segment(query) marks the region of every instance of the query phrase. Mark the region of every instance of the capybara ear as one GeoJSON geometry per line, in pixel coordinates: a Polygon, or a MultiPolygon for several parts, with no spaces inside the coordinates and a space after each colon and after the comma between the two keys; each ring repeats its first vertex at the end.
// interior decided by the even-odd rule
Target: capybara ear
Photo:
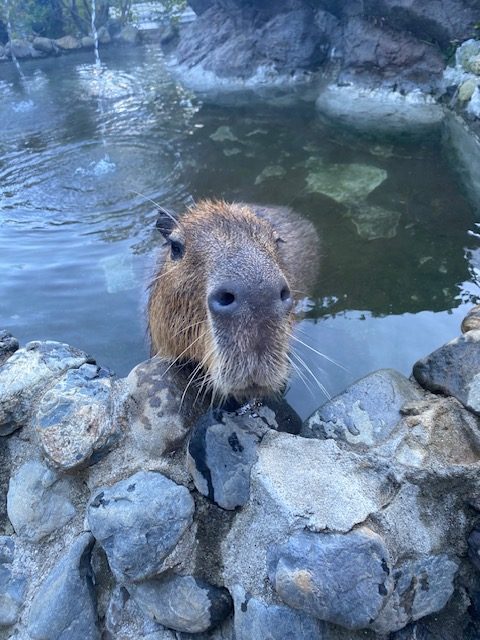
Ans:
{"type": "Polygon", "coordinates": [[[162,207],[158,207],[158,216],[156,223],[156,227],[159,232],[163,235],[165,239],[168,239],[174,227],[178,225],[178,222],[176,218],[174,213],[162,207]]]}

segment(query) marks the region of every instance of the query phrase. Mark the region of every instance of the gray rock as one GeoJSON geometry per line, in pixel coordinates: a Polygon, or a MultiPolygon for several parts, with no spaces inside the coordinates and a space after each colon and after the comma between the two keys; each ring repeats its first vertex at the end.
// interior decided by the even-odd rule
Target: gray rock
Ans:
{"type": "Polygon", "coordinates": [[[94,362],[88,355],[81,351],[59,342],[47,341],[43,342],[30,342],[23,348],[15,352],[7,361],[0,370],[0,435],[7,435],[19,428],[25,423],[29,416],[37,396],[49,385],[69,369],[76,368],[87,362],[94,362]]]}
{"type": "Polygon", "coordinates": [[[90,563],[90,556],[94,541],[90,533],[84,533],[79,536],[66,554],[62,557],[49,574],[36,593],[29,612],[27,629],[30,636],[33,640],[99,640],[100,634],[97,624],[97,617],[92,578],[92,571],[90,563]]]}
{"type": "Polygon", "coordinates": [[[75,50],[81,48],[81,44],[79,40],[73,36],[69,35],[66,35],[54,41],[55,45],[60,49],[66,51],[75,50]]]}
{"type": "Polygon", "coordinates": [[[46,458],[52,466],[61,470],[67,470],[82,466],[97,460],[104,455],[119,437],[113,414],[112,381],[109,372],[93,364],[85,364],[77,369],[68,371],[56,384],[45,393],[40,402],[34,418],[35,427],[46,458]]]}
{"type": "Polygon", "coordinates": [[[345,535],[304,532],[292,535],[284,544],[274,546],[269,553],[269,577],[277,593],[286,604],[318,618],[353,630],[365,628],[377,617],[387,601],[393,589],[389,555],[382,538],[369,529],[363,527],[345,535]]]}
{"type": "Polygon", "coordinates": [[[470,559],[476,568],[480,571],[480,528],[476,527],[470,534],[468,540],[468,555],[470,559]]]}
{"type": "Polygon", "coordinates": [[[234,509],[245,504],[249,500],[250,476],[251,468],[256,458],[256,447],[268,428],[260,418],[255,419],[251,414],[238,416],[224,412],[216,412],[215,417],[211,412],[203,417],[196,426],[190,438],[188,464],[197,490],[224,509],[234,509]]]}
{"type": "Polygon", "coordinates": [[[425,358],[419,361],[414,365],[413,374],[418,382],[430,391],[443,393],[455,397],[465,406],[480,416],[480,330],[472,330],[446,344],[425,358]]]}
{"type": "Polygon", "coordinates": [[[194,633],[206,632],[214,628],[224,620],[232,609],[231,597],[226,589],[218,588],[192,576],[181,576],[168,574],[158,579],[150,580],[133,585],[126,585],[129,592],[143,611],[157,622],[168,628],[181,632],[194,633]]]}
{"type": "Polygon", "coordinates": [[[89,36],[85,36],[81,38],[81,44],[82,48],[93,49],[95,45],[95,42],[93,37],[89,36]]]}
{"type": "Polygon", "coordinates": [[[0,365],[1,367],[11,355],[17,351],[19,347],[19,343],[17,339],[12,336],[9,332],[2,330],[4,331],[0,331],[0,365]]]}
{"type": "Polygon", "coordinates": [[[161,571],[163,561],[174,548],[192,522],[194,509],[194,502],[188,490],[158,473],[142,471],[111,486],[98,490],[90,501],[87,511],[88,522],[92,533],[105,550],[110,567],[117,578],[137,581],[154,576],[161,571]]]}
{"type": "Polygon", "coordinates": [[[400,411],[405,404],[420,399],[421,395],[412,383],[400,373],[390,369],[383,369],[368,375],[353,384],[346,390],[319,408],[305,423],[301,432],[304,437],[333,438],[346,441],[352,444],[371,446],[385,441],[402,417],[400,411]]]}
{"type": "Polygon", "coordinates": [[[444,118],[444,112],[441,106],[429,95],[416,90],[406,94],[383,88],[372,88],[355,83],[344,86],[328,85],[322,90],[316,102],[317,109],[330,119],[342,125],[355,128],[362,131],[386,133],[399,132],[413,132],[438,128],[444,118]]]}
{"type": "Polygon", "coordinates": [[[453,560],[444,554],[416,560],[409,560],[396,566],[392,572],[395,588],[385,607],[372,625],[375,630],[381,633],[386,633],[398,630],[410,623],[442,609],[453,594],[454,588],[454,579],[459,567],[458,561],[453,560]]]}
{"type": "Polygon", "coordinates": [[[235,607],[234,624],[236,640],[327,640],[325,623],[318,620],[302,612],[295,611],[289,607],[275,604],[268,604],[260,599],[247,594],[240,586],[236,586],[233,591],[235,607]]]}
{"type": "Polygon", "coordinates": [[[122,44],[131,45],[138,45],[141,39],[140,34],[138,30],[134,25],[128,25],[123,27],[119,33],[115,37],[115,41],[122,44]]]}
{"type": "Polygon", "coordinates": [[[44,37],[35,37],[32,43],[33,44],[33,48],[41,52],[49,54],[55,52],[55,46],[53,42],[50,38],[44,37]]]}
{"type": "Polygon", "coordinates": [[[15,624],[19,616],[20,609],[23,603],[26,589],[26,579],[22,576],[13,576],[11,567],[14,558],[15,546],[13,539],[7,536],[0,536],[0,628],[9,626],[15,624]]]}
{"type": "Polygon", "coordinates": [[[108,44],[111,42],[111,38],[108,30],[105,26],[101,26],[98,30],[97,32],[98,42],[101,44],[108,44]]]}
{"type": "Polygon", "coordinates": [[[472,68],[472,61],[476,60],[480,53],[480,41],[473,39],[468,39],[455,49],[455,62],[457,67],[461,67],[468,72],[475,72],[472,68]]]}
{"type": "Polygon", "coordinates": [[[5,52],[7,56],[11,57],[13,52],[14,56],[18,59],[28,58],[32,56],[32,46],[28,41],[20,39],[14,39],[5,44],[5,52]]]}
{"type": "Polygon", "coordinates": [[[132,370],[127,378],[127,384],[129,395],[129,415],[130,433],[135,444],[140,450],[158,458],[164,454],[172,452],[180,447],[188,434],[188,427],[180,413],[182,390],[170,374],[169,363],[164,360],[155,357],[140,364],[132,370]]]}
{"type": "Polygon", "coordinates": [[[60,478],[56,473],[37,461],[28,461],[20,467],[10,481],[7,497],[7,510],[8,516],[18,536],[36,542],[63,526],[75,516],[75,509],[69,498],[71,491],[69,480],[60,478]]]}

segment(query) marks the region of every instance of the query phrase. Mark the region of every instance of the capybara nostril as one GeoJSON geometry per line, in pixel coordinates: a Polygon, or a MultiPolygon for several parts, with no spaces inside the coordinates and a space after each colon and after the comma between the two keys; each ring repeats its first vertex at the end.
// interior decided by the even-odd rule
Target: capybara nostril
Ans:
{"type": "Polygon", "coordinates": [[[290,290],[287,284],[285,283],[281,290],[280,294],[280,298],[283,304],[286,313],[287,313],[291,310],[293,305],[293,301],[290,290]]]}
{"type": "Polygon", "coordinates": [[[208,297],[208,305],[211,313],[215,315],[221,314],[222,315],[231,315],[238,307],[238,292],[236,291],[234,286],[227,286],[219,286],[211,292],[208,297]]]}

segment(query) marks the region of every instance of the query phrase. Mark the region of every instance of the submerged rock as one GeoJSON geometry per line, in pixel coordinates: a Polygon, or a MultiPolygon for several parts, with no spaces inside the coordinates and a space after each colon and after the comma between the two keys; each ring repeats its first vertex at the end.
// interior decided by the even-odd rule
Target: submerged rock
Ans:
{"type": "Polygon", "coordinates": [[[269,552],[269,577],[277,593],[286,604],[318,618],[353,630],[366,628],[375,620],[385,605],[393,589],[393,583],[388,552],[382,538],[366,527],[344,534],[302,532],[293,535],[285,543],[272,547],[269,552]]]}
{"type": "Polygon", "coordinates": [[[351,219],[360,237],[366,240],[374,240],[384,238],[388,239],[396,236],[397,230],[401,215],[400,212],[365,203],[360,203],[354,206],[350,205],[346,216],[351,219]]]}
{"type": "Polygon", "coordinates": [[[463,320],[461,326],[462,334],[472,330],[480,330],[480,305],[475,305],[469,312],[463,320]]]}
{"type": "Polygon", "coordinates": [[[90,556],[94,541],[91,533],[84,533],[79,536],[66,554],[58,562],[42,584],[33,601],[29,613],[27,630],[32,640],[92,640],[99,640],[100,632],[97,623],[97,614],[94,599],[93,574],[90,563],[90,556]]]}
{"type": "Polygon", "coordinates": [[[0,370],[0,435],[8,435],[23,425],[30,415],[37,397],[45,388],[69,369],[75,369],[88,362],[94,362],[87,354],[66,344],[51,341],[39,342],[29,342],[25,347],[15,352],[7,361],[0,370]]]}
{"type": "Polygon", "coordinates": [[[260,184],[266,180],[273,177],[282,177],[286,174],[286,170],[282,166],[278,165],[269,165],[263,169],[261,173],[256,177],[255,182],[256,185],[260,184]]]}
{"type": "Polygon", "coordinates": [[[368,375],[353,384],[346,390],[322,406],[307,420],[302,428],[302,435],[307,437],[332,438],[346,441],[352,444],[371,446],[385,441],[402,417],[400,411],[405,404],[420,399],[421,394],[410,381],[401,374],[391,369],[383,369],[368,375]]]}
{"type": "Polygon", "coordinates": [[[165,575],[159,579],[149,580],[133,585],[127,585],[127,589],[143,611],[157,622],[168,628],[187,633],[197,633],[209,631],[222,622],[229,613],[232,607],[231,597],[226,589],[218,588],[192,576],[165,575]]]}
{"type": "Polygon", "coordinates": [[[111,570],[118,579],[136,581],[151,577],[159,573],[166,557],[174,548],[192,522],[194,510],[194,502],[188,490],[158,473],[141,471],[111,486],[96,491],[87,508],[87,516],[90,529],[97,540],[105,550],[111,570]]]}
{"type": "Polygon", "coordinates": [[[30,460],[20,467],[10,481],[7,497],[7,510],[8,516],[18,536],[36,542],[68,523],[75,516],[75,509],[70,499],[71,487],[69,480],[60,478],[57,474],[39,462],[30,460]]]}
{"type": "Polygon", "coordinates": [[[414,364],[413,373],[417,381],[424,387],[433,392],[438,392],[455,397],[465,406],[480,416],[480,330],[472,330],[446,344],[425,358],[414,364]]]}
{"type": "Polygon", "coordinates": [[[306,178],[309,191],[324,194],[342,204],[354,203],[359,200],[363,200],[373,191],[387,179],[387,171],[371,165],[355,164],[335,164],[327,165],[319,164],[315,171],[311,171],[306,178]]]}
{"type": "Polygon", "coordinates": [[[92,461],[92,455],[96,459],[105,454],[119,436],[113,414],[112,381],[109,372],[93,364],[84,364],[77,369],[68,371],[63,378],[42,397],[35,416],[35,427],[45,455],[52,466],[62,470],[67,470],[82,466],[92,461]]]}

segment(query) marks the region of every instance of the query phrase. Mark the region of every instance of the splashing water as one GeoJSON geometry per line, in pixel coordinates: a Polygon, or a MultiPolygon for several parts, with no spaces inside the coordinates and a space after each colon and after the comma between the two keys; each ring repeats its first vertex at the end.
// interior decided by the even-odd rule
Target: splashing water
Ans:
{"type": "Polygon", "coordinates": [[[4,0],[5,9],[6,13],[6,20],[7,32],[10,44],[10,56],[16,67],[19,75],[27,91],[28,91],[28,87],[26,83],[26,79],[19,62],[16,56],[14,51],[13,40],[12,36],[13,32],[10,15],[10,8],[8,0],[4,0]]]}
{"type": "Polygon", "coordinates": [[[99,54],[99,45],[98,34],[95,23],[96,17],[96,9],[95,0],[92,0],[91,23],[92,35],[94,42],[95,60],[95,64],[98,70],[101,68],[101,62],[99,54]]]}

